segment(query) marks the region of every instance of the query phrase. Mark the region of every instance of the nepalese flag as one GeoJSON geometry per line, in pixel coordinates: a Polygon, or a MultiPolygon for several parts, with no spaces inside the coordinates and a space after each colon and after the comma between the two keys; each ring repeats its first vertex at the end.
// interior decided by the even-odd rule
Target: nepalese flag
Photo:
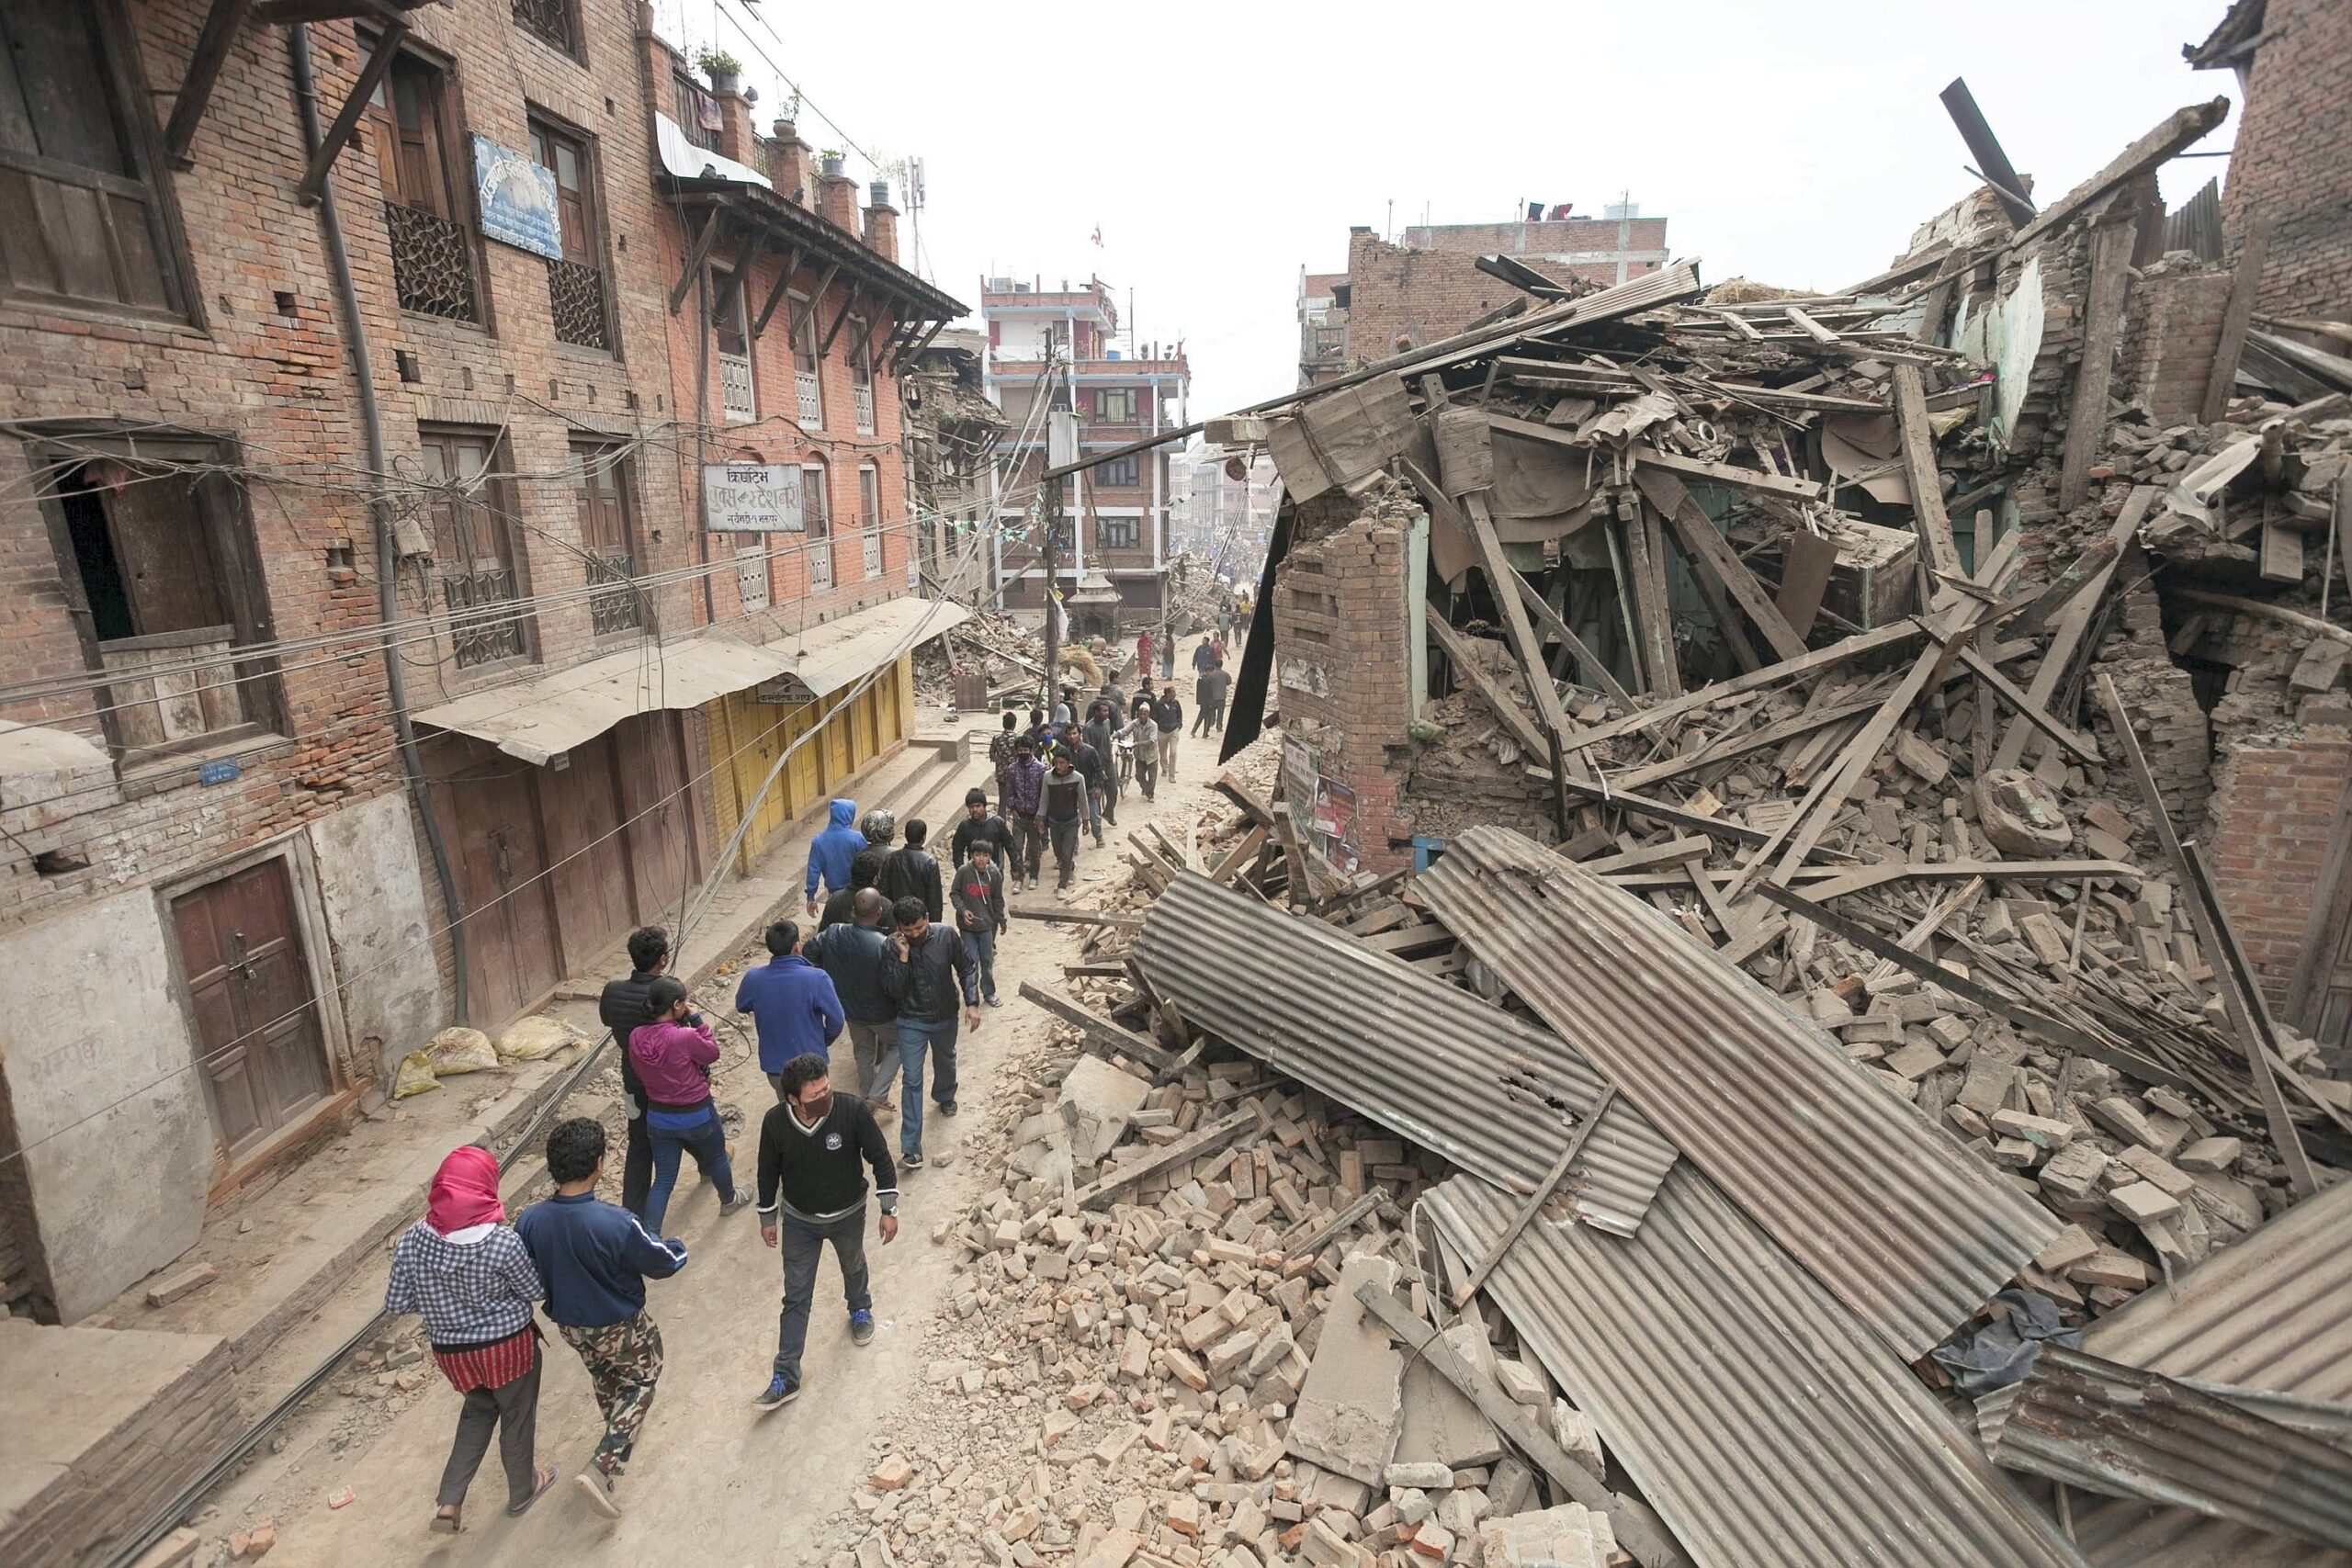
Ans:
{"type": "Polygon", "coordinates": [[[1102,231],[1099,224],[1092,230],[1091,242],[1098,248],[1102,246],[1103,241],[1102,231]]]}

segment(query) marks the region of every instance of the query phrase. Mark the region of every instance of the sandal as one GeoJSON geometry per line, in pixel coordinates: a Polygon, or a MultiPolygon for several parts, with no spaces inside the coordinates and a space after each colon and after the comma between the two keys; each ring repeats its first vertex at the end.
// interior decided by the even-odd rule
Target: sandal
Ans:
{"type": "Polygon", "coordinates": [[[436,1508],[429,1528],[434,1533],[458,1534],[461,1528],[460,1518],[461,1509],[455,1506],[444,1506],[436,1508]]]}
{"type": "Polygon", "coordinates": [[[554,1485],[559,1478],[559,1472],[554,1466],[543,1466],[536,1468],[534,1491],[522,1503],[510,1505],[505,1511],[509,1517],[517,1517],[526,1512],[537,1500],[554,1485]]]}

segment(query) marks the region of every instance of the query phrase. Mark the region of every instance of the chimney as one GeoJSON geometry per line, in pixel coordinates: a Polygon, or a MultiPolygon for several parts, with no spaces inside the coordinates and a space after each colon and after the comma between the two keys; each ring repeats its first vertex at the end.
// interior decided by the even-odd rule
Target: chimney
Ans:
{"type": "Polygon", "coordinates": [[[888,181],[876,179],[869,186],[869,203],[865,210],[865,240],[868,247],[883,258],[895,264],[899,257],[896,230],[897,209],[891,206],[888,181]]]}
{"type": "Polygon", "coordinates": [[[814,205],[814,166],[808,145],[797,136],[796,124],[789,118],[778,118],[772,123],[767,173],[778,196],[805,207],[814,205]]]}
{"type": "Polygon", "coordinates": [[[820,215],[827,221],[854,236],[860,232],[854,180],[843,173],[838,157],[825,158],[819,180],[820,215]]]}

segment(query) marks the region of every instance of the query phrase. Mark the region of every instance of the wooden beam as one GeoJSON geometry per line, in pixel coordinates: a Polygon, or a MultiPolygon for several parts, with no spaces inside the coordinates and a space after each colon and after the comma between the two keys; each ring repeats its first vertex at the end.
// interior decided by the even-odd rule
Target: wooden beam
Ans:
{"type": "Polygon", "coordinates": [[[1644,1568],[1690,1568],[1690,1561],[1646,1506],[1611,1492],[1575,1460],[1496,1385],[1469,1368],[1430,1325],[1416,1316],[1393,1293],[1369,1282],[1357,1289],[1356,1299],[1384,1329],[1474,1403],[1493,1426],[1543,1471],[1558,1491],[1588,1509],[1607,1515],[1616,1541],[1644,1568]]]}
{"type": "Polygon", "coordinates": [[[1078,1028],[1086,1037],[1112,1050],[1127,1055],[1164,1071],[1172,1064],[1175,1055],[1156,1043],[1031,981],[1023,981],[1018,994],[1055,1017],[1078,1028]]]}
{"type": "Polygon", "coordinates": [[[1255,1128],[1265,1124],[1260,1109],[1254,1102],[1171,1145],[1165,1145],[1149,1155],[1124,1162],[1108,1174],[1062,1201],[1074,1212],[1105,1208],[1117,1194],[1146,1180],[1179,1169],[1193,1160],[1216,1154],[1255,1128]]]}
{"type": "Polygon", "coordinates": [[[1913,641],[1924,635],[1925,628],[1914,618],[1909,618],[1848,637],[1836,644],[1753,672],[1710,684],[1689,694],[1586,729],[1575,744],[1580,750],[1625,734],[1635,733],[1754,690],[1786,682],[1861,656],[1913,641]]]}
{"type": "MultiPolygon", "coordinates": [[[[2103,567],[2090,573],[2076,594],[2055,617],[2051,639],[2027,687],[2026,696],[2030,705],[2044,710],[2068,675],[2118,565],[2122,547],[2130,542],[2160,492],[2154,486],[2141,486],[2132,490],[2108,536],[2117,549],[2103,567]]],[[[2018,767],[2032,727],[2021,716],[2013,718],[1992,750],[1990,767],[1996,770],[2018,767]]]]}
{"type": "Polygon", "coordinates": [[[1926,406],[1923,379],[1917,367],[1897,364],[1891,370],[1905,472],[1911,494],[1914,525],[1930,570],[1955,577],[1964,574],[1944,504],[1932,428],[1926,406]]]}
{"type": "Polygon", "coordinates": [[[2060,509],[2070,511],[2082,502],[2089,486],[2088,473],[2106,431],[2109,400],[2137,224],[2128,220],[2102,225],[2094,233],[2093,257],[2086,300],[2082,357],[2077,367],[2062,457],[2059,498],[2060,509]]]}
{"type": "Polygon", "coordinates": [[[2204,392],[2199,422],[2211,426],[2222,421],[2233,388],[2274,225],[2274,216],[2266,211],[2255,217],[2245,230],[2240,260],[2234,270],[2213,361],[2204,392]]]}
{"type": "Polygon", "coordinates": [[[2017,232],[2007,247],[2016,251],[2068,220],[2112,187],[2162,164],[2220,124],[2229,112],[2229,99],[2219,96],[2209,103],[2185,107],[2133,142],[2097,174],[2048,208],[2017,232]]]}
{"type": "Polygon", "coordinates": [[[2051,879],[2073,881],[2104,877],[2137,881],[2145,880],[2139,867],[2123,862],[2096,860],[1966,861],[1880,863],[1831,876],[1810,888],[1812,897],[1825,900],[1871,889],[1895,881],[2051,879]]]}
{"type": "Polygon", "coordinates": [[[1672,633],[1671,615],[1663,585],[1662,533],[1650,508],[1637,504],[1622,522],[1624,557],[1634,604],[1634,634],[1640,646],[1647,689],[1651,694],[1670,699],[1684,694],[1672,633]]]}
{"type": "Polygon", "coordinates": [[[1551,1197],[1617,1095],[1614,1084],[1605,1084],[1591,1109],[1578,1123],[1562,1151],[1507,1226],[1455,1293],[1453,1305],[1457,1312],[1471,1301],[1506,1253],[1551,1197]]]}
{"type": "Polygon", "coordinates": [[[796,345],[799,342],[801,332],[814,318],[820,303],[842,267],[842,262],[836,260],[830,265],[814,290],[806,298],[801,310],[795,311],[787,308],[787,328],[788,341],[796,345]]]}
{"type": "Polygon", "coordinates": [[[1011,918],[1046,922],[1103,926],[1124,930],[1139,930],[1143,922],[1143,917],[1077,908],[1008,905],[1008,913],[1011,918]]]}
{"type": "Polygon", "coordinates": [[[844,324],[860,301],[863,292],[863,283],[854,280],[845,296],[843,304],[834,319],[831,326],[824,334],[818,347],[816,357],[821,365],[844,324]]]}
{"type": "Polygon", "coordinates": [[[1862,697],[1804,713],[1734,736],[1716,739],[1697,751],[1665,759],[1614,776],[1611,782],[1617,788],[1635,790],[1709,766],[1723,763],[1750,751],[1777,745],[1789,739],[1867,713],[1878,706],[1878,697],[1862,697]]]}
{"type": "Polygon", "coordinates": [[[1960,660],[2015,714],[2082,761],[2096,764],[2103,761],[2095,742],[2089,737],[2064,726],[2034,703],[1989,660],[1970,646],[1960,649],[1960,660]]]}
{"type": "Polygon", "coordinates": [[[165,154],[175,168],[185,169],[192,165],[189,148],[236,38],[252,12],[253,0],[214,0],[207,14],[164,135],[165,154]]]}
{"type": "Polygon", "coordinates": [[[1522,577],[1513,574],[1524,607],[1543,625],[1547,633],[1560,641],[1577,660],[1579,671],[1586,673],[1621,707],[1630,711],[1635,704],[1607,667],[1522,577]]]}
{"type": "Polygon", "coordinates": [[[1730,595],[1781,659],[1797,658],[1807,651],[1805,643],[1678,477],[1645,465],[1635,466],[1634,481],[1656,508],[1670,522],[1686,554],[1700,561],[1730,595]]]}
{"type": "Polygon", "coordinates": [[[1818,481],[1664,452],[1636,444],[1628,453],[1638,465],[1660,468],[1692,479],[1787,499],[1808,502],[1820,500],[1826,491],[1818,481]]]}
{"type": "Polygon", "coordinates": [[[714,325],[725,316],[734,298],[746,294],[753,269],[765,246],[767,231],[763,229],[754,229],[742,241],[724,283],[711,303],[710,320],[714,325]]]}
{"type": "Polygon", "coordinates": [[[803,251],[802,245],[795,244],[786,254],[786,259],[775,282],[750,326],[750,334],[755,341],[761,336],[778,306],[787,295],[790,282],[797,272],[803,251]]]}
{"type": "Polygon", "coordinates": [[[2276,1033],[2257,983],[2237,950],[2223,910],[2179,839],[2142,750],[2129,713],[2110,676],[2102,670],[2097,679],[2101,703],[2162,853],[2186,899],[2193,931],[2213,974],[2227,1016],[2242,1050],[2269,1133],[2296,1197],[2307,1197],[2316,1190],[2315,1176],[2272,1071],[2270,1055],[2277,1050],[2276,1033]]]}
{"type": "Polygon", "coordinates": [[[1792,304],[1784,307],[1782,312],[1787,319],[1795,324],[1808,336],[1822,344],[1838,344],[1843,341],[1837,333],[1830,330],[1796,305],[1792,304]]]}
{"type": "Polygon", "coordinates": [[[409,29],[404,18],[388,22],[369,57],[361,69],[347,97],[311,155],[295,191],[299,204],[308,206],[318,203],[326,178],[342,150],[347,145],[370,98],[384,79],[409,29]]]}
{"type": "Polygon", "coordinates": [[[696,238],[670,296],[668,309],[672,316],[677,314],[687,294],[693,290],[707,263],[721,225],[722,209],[714,203],[708,210],[702,229],[696,238]]]}

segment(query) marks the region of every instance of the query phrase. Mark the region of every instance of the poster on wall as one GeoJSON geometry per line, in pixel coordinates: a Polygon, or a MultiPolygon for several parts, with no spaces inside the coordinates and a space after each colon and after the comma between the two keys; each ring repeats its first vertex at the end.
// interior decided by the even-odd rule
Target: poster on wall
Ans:
{"type": "Polygon", "coordinates": [[[1283,738],[1281,775],[1281,798],[1290,804],[1295,816],[1312,805],[1319,773],[1319,755],[1293,732],[1286,732],[1283,738]]]}
{"type": "Polygon", "coordinates": [[[471,138],[477,203],[482,235],[555,261],[563,259],[555,175],[526,154],[475,133],[471,138]]]}
{"type": "Polygon", "coordinates": [[[709,531],[749,533],[806,532],[802,494],[802,468],[794,465],[733,463],[705,465],[703,471],[706,525],[709,531]]]}
{"type": "Polygon", "coordinates": [[[1340,840],[1351,840],[1355,814],[1355,792],[1349,786],[1318,776],[1313,794],[1312,825],[1315,832],[1340,840]]]}

